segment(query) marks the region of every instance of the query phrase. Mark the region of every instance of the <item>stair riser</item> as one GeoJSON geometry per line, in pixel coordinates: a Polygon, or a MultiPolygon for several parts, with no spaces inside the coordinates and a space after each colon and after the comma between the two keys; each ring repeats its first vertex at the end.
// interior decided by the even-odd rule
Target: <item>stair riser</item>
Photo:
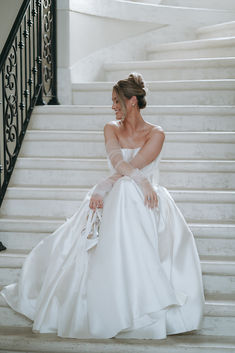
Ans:
{"type": "Polygon", "coordinates": [[[8,232],[0,231],[0,238],[1,240],[7,248],[8,249],[26,250],[30,250],[35,246],[43,239],[47,236],[48,236],[53,232],[49,233],[36,233],[30,232],[26,233],[22,232],[8,232]]]}
{"type": "MultiPolygon", "coordinates": [[[[64,140],[56,141],[29,141],[25,140],[21,150],[21,157],[59,157],[64,158],[68,157],[73,158],[105,158],[105,149],[103,141],[62,141],[64,140]]],[[[162,159],[210,159],[214,160],[219,159],[235,159],[235,143],[218,143],[216,142],[212,143],[192,141],[191,142],[165,141],[164,150],[162,154],[162,159]]]]}
{"type": "MultiPolygon", "coordinates": [[[[79,208],[81,200],[43,200],[29,199],[31,200],[23,199],[5,199],[0,212],[0,216],[10,216],[41,217],[63,218],[72,216],[79,208]]],[[[185,202],[181,202],[176,200],[177,204],[182,212],[186,220],[195,221],[222,221],[227,222],[234,221],[235,209],[235,204],[225,203],[206,203],[202,202],[194,203],[189,201],[185,202]]]]}
{"type": "MultiPolygon", "coordinates": [[[[226,66],[222,68],[219,64],[217,67],[197,68],[196,63],[194,67],[188,68],[187,65],[183,68],[174,68],[170,67],[162,68],[155,68],[147,69],[143,67],[136,67],[134,71],[141,72],[145,80],[150,81],[157,81],[180,80],[197,80],[226,79],[230,79],[235,78],[235,65],[231,67],[226,66]]],[[[105,76],[106,81],[117,81],[121,78],[129,77],[128,76],[131,71],[131,67],[126,69],[118,69],[110,71],[106,71],[105,76]]]]}
{"type": "Polygon", "coordinates": [[[203,274],[203,279],[204,291],[206,296],[213,296],[214,298],[218,298],[222,295],[227,295],[232,296],[232,294],[234,298],[235,292],[235,276],[218,275],[208,274],[203,274]]]}
{"type": "MultiPolygon", "coordinates": [[[[208,274],[203,274],[203,280],[205,295],[208,296],[212,295],[217,298],[219,298],[223,295],[231,295],[235,294],[235,276],[228,276],[208,274]]],[[[0,285],[7,285],[15,282],[19,279],[18,278],[20,272],[20,268],[0,268],[0,285]]]]}
{"type": "MultiPolygon", "coordinates": [[[[233,90],[225,89],[216,90],[210,89],[212,90],[204,89],[206,90],[194,89],[188,90],[187,88],[183,89],[181,85],[179,89],[171,88],[163,90],[151,91],[149,90],[147,97],[147,103],[150,105],[213,105],[235,105],[235,94],[233,90]]],[[[95,105],[110,105],[111,97],[111,90],[106,91],[106,90],[95,91],[89,90],[91,91],[73,91],[73,104],[77,104],[88,105],[92,104],[95,105]]]]}
{"type": "Polygon", "coordinates": [[[0,307],[0,325],[8,327],[8,326],[15,327],[31,327],[32,325],[32,321],[28,319],[24,316],[20,314],[19,314],[10,308],[8,307],[0,307]]]}
{"type": "Polygon", "coordinates": [[[203,58],[207,58],[230,57],[234,57],[235,55],[235,48],[232,46],[218,47],[198,48],[192,49],[189,47],[185,46],[185,49],[180,48],[176,48],[175,50],[164,50],[153,52],[155,51],[149,52],[148,56],[148,60],[158,60],[179,59],[184,59],[203,58]]]}
{"type": "Polygon", "coordinates": [[[234,235],[234,239],[216,239],[210,238],[212,239],[204,238],[195,238],[198,251],[200,256],[206,257],[208,256],[212,256],[227,257],[234,258],[235,254],[235,237],[234,235]]]}
{"type": "Polygon", "coordinates": [[[199,172],[168,172],[160,171],[160,181],[159,183],[167,188],[174,189],[221,189],[228,190],[235,189],[235,177],[234,173],[215,173],[211,172],[207,173],[199,172]]]}
{"type": "MultiPolygon", "coordinates": [[[[18,169],[16,168],[11,179],[11,186],[17,185],[18,186],[49,186],[72,187],[91,187],[109,174],[108,170],[101,171],[97,170],[92,171],[82,170],[65,170],[57,169],[53,170],[45,169],[18,169]]],[[[235,173],[225,173],[219,172],[215,173],[211,172],[185,172],[187,171],[180,172],[172,170],[167,172],[161,171],[160,174],[160,181],[159,183],[167,188],[174,189],[217,189],[230,190],[235,189],[235,173]]]]}
{"type": "MultiPolygon", "coordinates": [[[[232,336],[234,332],[232,328],[234,327],[235,323],[235,317],[218,317],[206,316],[203,320],[202,325],[202,329],[197,332],[196,334],[205,335],[232,336]]],[[[32,327],[32,321],[19,314],[14,312],[11,308],[5,307],[0,307],[0,325],[15,327],[32,327]]]]}
{"type": "MultiPolygon", "coordinates": [[[[173,114],[169,115],[158,113],[157,108],[156,109],[156,115],[148,115],[144,109],[141,113],[144,119],[151,123],[159,125],[166,131],[230,131],[235,130],[235,120],[234,115],[201,115],[197,114],[189,115],[185,114],[182,109],[182,114],[173,114]]],[[[105,124],[110,121],[115,119],[115,115],[111,113],[110,114],[94,115],[72,115],[68,113],[65,115],[46,115],[34,114],[31,119],[29,128],[39,130],[50,130],[55,128],[58,130],[67,130],[68,128],[71,130],[102,130],[105,124]]]]}
{"type": "Polygon", "coordinates": [[[207,335],[226,336],[233,336],[234,334],[235,321],[235,317],[218,317],[206,316],[203,321],[202,324],[202,329],[197,332],[197,334],[202,335],[207,335]]]}
{"type": "MultiPolygon", "coordinates": [[[[235,235],[233,239],[229,239],[199,238],[195,238],[198,251],[200,256],[206,257],[209,256],[218,256],[223,257],[227,256],[233,258],[235,253],[235,235]]],[[[39,233],[7,232],[0,232],[0,239],[8,249],[30,250],[39,243],[42,239],[51,234],[52,233],[39,233]]]]}

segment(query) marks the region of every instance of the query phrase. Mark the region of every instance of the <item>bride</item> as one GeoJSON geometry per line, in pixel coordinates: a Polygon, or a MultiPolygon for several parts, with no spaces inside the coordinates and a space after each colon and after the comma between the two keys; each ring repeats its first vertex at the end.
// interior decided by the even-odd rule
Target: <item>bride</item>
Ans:
{"type": "Polygon", "coordinates": [[[83,338],[132,338],[163,339],[169,334],[176,334],[200,328],[203,312],[204,298],[200,263],[193,236],[181,213],[166,188],[158,184],[159,165],[165,136],[161,127],[146,122],[139,111],[146,106],[146,90],[142,75],[133,72],[128,78],[117,82],[113,88],[112,97],[116,120],[106,124],[104,128],[105,143],[111,175],[90,189],[77,212],[52,234],[44,239],[30,252],[25,261],[18,282],[4,287],[1,293],[10,306],[33,321],[33,331],[42,333],[53,332],[62,337],[83,338]]]}

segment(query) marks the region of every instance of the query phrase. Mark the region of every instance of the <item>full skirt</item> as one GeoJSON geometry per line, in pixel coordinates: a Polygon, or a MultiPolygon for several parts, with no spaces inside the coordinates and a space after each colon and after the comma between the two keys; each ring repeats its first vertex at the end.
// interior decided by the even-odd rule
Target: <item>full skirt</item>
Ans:
{"type": "Polygon", "coordinates": [[[41,241],[26,258],[18,282],[4,287],[1,293],[13,309],[33,320],[33,330],[40,333],[56,332],[58,336],[78,338],[131,338],[162,339],[168,335],[194,330],[200,328],[203,313],[204,299],[200,262],[194,238],[183,216],[165,187],[158,185],[154,186],[159,200],[158,208],[151,209],[144,205],[144,197],[138,185],[129,176],[122,176],[104,199],[104,207],[93,212],[89,207],[89,200],[95,186],[89,190],[78,211],[52,234],[41,241]]]}

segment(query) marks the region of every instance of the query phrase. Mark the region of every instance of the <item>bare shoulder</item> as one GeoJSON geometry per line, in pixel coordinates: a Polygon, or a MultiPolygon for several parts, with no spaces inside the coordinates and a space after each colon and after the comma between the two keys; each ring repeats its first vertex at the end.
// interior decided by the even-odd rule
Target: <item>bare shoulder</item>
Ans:
{"type": "Polygon", "coordinates": [[[108,138],[116,136],[115,137],[117,138],[118,137],[118,133],[119,127],[116,121],[109,121],[111,122],[107,122],[104,126],[104,129],[103,129],[105,140],[108,138]]]}
{"type": "Polygon", "coordinates": [[[160,126],[152,124],[150,124],[151,126],[150,135],[149,133],[149,138],[156,137],[160,138],[158,137],[160,137],[164,139],[165,138],[165,134],[163,128],[160,126]]]}
{"type": "Polygon", "coordinates": [[[118,121],[112,120],[114,121],[111,121],[107,122],[104,126],[104,130],[111,129],[116,130],[118,129],[120,125],[118,121]]]}

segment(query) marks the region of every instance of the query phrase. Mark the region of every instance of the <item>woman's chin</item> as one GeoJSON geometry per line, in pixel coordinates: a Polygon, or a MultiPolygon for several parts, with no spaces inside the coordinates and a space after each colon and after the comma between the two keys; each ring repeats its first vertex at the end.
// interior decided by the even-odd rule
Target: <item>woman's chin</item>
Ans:
{"type": "Polygon", "coordinates": [[[116,120],[121,120],[122,119],[122,115],[117,114],[116,116],[116,120]]]}

